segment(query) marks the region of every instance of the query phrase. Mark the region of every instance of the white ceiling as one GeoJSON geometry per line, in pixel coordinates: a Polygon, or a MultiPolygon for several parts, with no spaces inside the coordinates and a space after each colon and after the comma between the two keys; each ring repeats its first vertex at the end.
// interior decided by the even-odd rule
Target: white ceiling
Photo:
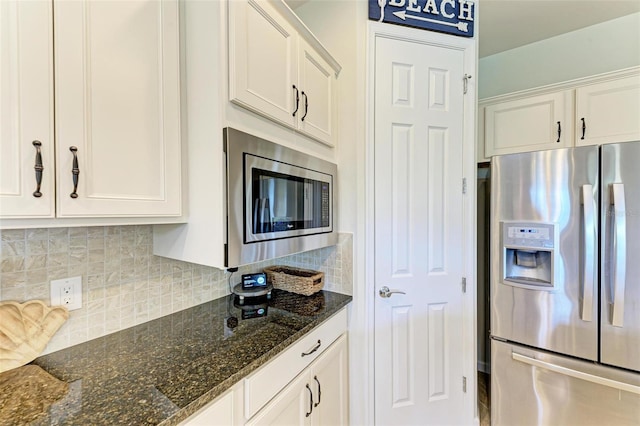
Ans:
{"type": "Polygon", "coordinates": [[[479,56],[483,57],[552,37],[640,11],[640,0],[582,0],[578,1],[562,0],[479,0],[479,56]]]}
{"type": "MultiPolygon", "coordinates": [[[[483,57],[518,47],[538,41],[640,11],[640,0],[481,0],[475,0],[479,7],[479,56],[483,57]]],[[[288,5],[294,9],[309,1],[323,1],[321,0],[284,0],[288,5]]]]}

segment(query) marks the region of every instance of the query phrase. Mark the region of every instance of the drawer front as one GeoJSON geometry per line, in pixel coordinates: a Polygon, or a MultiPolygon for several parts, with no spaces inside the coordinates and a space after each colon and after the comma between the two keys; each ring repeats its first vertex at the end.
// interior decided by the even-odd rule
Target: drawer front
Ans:
{"type": "Polygon", "coordinates": [[[245,418],[249,419],[313,361],[341,335],[347,330],[347,317],[346,308],[344,308],[319,326],[310,332],[289,348],[244,380],[245,402],[245,418]]]}

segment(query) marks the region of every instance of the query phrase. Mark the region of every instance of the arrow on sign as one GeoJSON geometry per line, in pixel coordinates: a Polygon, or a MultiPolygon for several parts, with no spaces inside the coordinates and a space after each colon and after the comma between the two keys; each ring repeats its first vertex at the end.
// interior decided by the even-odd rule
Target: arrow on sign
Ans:
{"type": "Polygon", "coordinates": [[[418,20],[432,23],[455,27],[459,30],[464,32],[468,32],[468,23],[464,22],[453,23],[438,21],[440,20],[431,19],[413,15],[406,14],[406,11],[400,11],[396,12],[393,12],[394,15],[403,20],[410,19],[418,20]]]}

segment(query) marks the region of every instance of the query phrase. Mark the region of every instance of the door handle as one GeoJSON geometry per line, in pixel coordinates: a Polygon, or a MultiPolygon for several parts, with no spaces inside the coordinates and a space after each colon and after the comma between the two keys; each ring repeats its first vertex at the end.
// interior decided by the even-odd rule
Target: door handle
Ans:
{"type": "Polygon", "coordinates": [[[596,258],[595,243],[596,245],[595,218],[595,209],[593,197],[593,186],[589,184],[582,185],[582,200],[584,216],[584,240],[585,244],[584,248],[583,281],[583,291],[581,319],[584,321],[592,321],[593,301],[594,273],[596,258]]]}
{"type": "Polygon", "coordinates": [[[385,298],[389,298],[394,294],[406,294],[405,292],[398,290],[390,290],[387,286],[383,286],[379,291],[379,293],[380,297],[385,298]]]}
{"type": "Polygon", "coordinates": [[[625,203],[624,184],[611,184],[611,196],[613,207],[613,219],[614,223],[613,244],[613,253],[615,257],[613,262],[613,295],[612,318],[612,325],[616,327],[623,327],[624,317],[625,290],[626,280],[626,208],[625,203]]]}

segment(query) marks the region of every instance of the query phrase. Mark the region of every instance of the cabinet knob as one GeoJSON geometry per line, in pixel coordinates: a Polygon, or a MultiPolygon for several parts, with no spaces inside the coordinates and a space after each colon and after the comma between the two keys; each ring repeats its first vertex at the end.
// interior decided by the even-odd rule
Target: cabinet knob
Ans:
{"type": "Polygon", "coordinates": [[[78,198],[77,190],[79,179],[79,166],[77,157],[77,153],[78,149],[74,145],[69,148],[73,155],[72,174],[73,183],[74,187],[73,188],[73,192],[69,196],[74,199],[78,198]]]}
{"type": "Polygon", "coordinates": [[[40,192],[43,173],[44,168],[42,159],[41,150],[42,143],[35,139],[32,143],[36,150],[35,163],[34,170],[35,168],[36,189],[33,193],[34,197],[38,198],[42,196],[42,193],[40,192]]]}

